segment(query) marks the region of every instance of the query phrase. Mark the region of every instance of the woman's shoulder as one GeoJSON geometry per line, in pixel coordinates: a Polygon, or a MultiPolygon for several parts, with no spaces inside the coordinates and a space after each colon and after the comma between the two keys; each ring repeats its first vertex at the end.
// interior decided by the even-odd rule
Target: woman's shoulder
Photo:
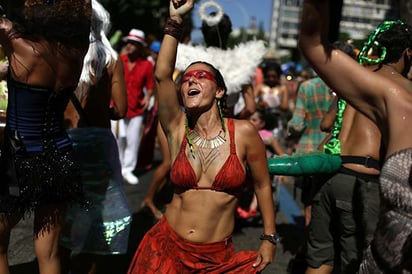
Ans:
{"type": "Polygon", "coordinates": [[[258,133],[255,127],[252,123],[245,119],[238,119],[230,118],[228,119],[233,119],[234,123],[234,126],[236,134],[242,136],[248,136],[251,134],[256,134],[258,133]]]}
{"type": "Polygon", "coordinates": [[[261,148],[264,149],[264,144],[260,136],[258,131],[254,125],[247,120],[237,119],[235,121],[235,142],[237,150],[238,155],[244,155],[251,147],[253,150],[261,148]]]}

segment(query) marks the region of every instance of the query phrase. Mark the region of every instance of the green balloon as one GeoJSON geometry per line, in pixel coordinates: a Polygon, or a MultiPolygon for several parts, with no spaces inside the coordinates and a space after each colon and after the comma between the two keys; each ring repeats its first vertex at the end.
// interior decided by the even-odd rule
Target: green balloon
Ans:
{"type": "Polygon", "coordinates": [[[342,161],[340,155],[336,155],[328,154],[321,152],[315,152],[317,153],[299,154],[276,157],[268,159],[269,173],[273,175],[287,175],[291,176],[312,175],[328,173],[333,173],[339,170],[341,166],[342,161]]]}

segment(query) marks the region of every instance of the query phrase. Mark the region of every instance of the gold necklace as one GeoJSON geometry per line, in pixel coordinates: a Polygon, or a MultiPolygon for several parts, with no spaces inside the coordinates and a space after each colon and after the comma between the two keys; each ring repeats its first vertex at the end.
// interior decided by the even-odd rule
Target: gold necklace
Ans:
{"type": "Polygon", "coordinates": [[[221,137],[223,130],[221,129],[218,134],[218,135],[213,138],[209,139],[204,138],[201,136],[199,134],[196,130],[191,130],[188,134],[188,136],[191,142],[192,143],[196,145],[200,148],[204,148],[211,149],[216,148],[220,146],[226,142],[225,135],[221,137]]]}

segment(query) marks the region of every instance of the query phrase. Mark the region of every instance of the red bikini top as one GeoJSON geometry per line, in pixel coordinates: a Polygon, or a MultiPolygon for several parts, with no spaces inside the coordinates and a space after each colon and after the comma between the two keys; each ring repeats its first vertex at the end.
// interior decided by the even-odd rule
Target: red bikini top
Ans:
{"type": "Polygon", "coordinates": [[[233,119],[228,119],[228,128],[230,139],[230,154],[225,162],[217,174],[212,185],[209,187],[202,187],[198,186],[197,177],[185,153],[187,142],[186,137],[183,138],[181,148],[171,168],[170,177],[171,181],[177,190],[178,189],[184,191],[191,189],[206,189],[230,193],[233,194],[240,193],[243,189],[243,185],[246,178],[246,173],[244,168],[237,157],[234,139],[234,123],[233,119]]]}

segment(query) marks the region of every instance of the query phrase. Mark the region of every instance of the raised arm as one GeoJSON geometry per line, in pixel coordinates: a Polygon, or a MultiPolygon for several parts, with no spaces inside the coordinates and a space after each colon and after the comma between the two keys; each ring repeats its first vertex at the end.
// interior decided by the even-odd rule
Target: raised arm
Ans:
{"type": "Polygon", "coordinates": [[[306,113],[305,108],[305,103],[308,97],[305,93],[305,90],[310,82],[309,80],[304,82],[299,86],[296,99],[295,106],[292,117],[288,122],[288,135],[291,137],[295,137],[297,138],[301,136],[306,127],[305,122],[306,113]]]}
{"type": "Polygon", "coordinates": [[[320,128],[322,132],[331,132],[333,128],[334,123],[336,119],[336,115],[338,110],[338,105],[337,105],[339,98],[338,96],[335,96],[327,112],[326,113],[325,112],[321,121],[320,128]]]}
{"type": "Polygon", "coordinates": [[[177,52],[177,48],[180,36],[182,32],[182,25],[184,16],[192,10],[193,6],[193,0],[181,1],[183,0],[170,0],[169,17],[167,20],[164,31],[164,36],[157,60],[155,72],[155,82],[157,91],[159,106],[159,119],[167,134],[172,129],[176,127],[183,115],[178,97],[179,96],[172,76],[174,71],[177,52]]]}
{"type": "Polygon", "coordinates": [[[254,86],[250,83],[242,86],[242,90],[241,93],[245,103],[245,106],[240,113],[239,116],[240,119],[248,119],[256,110],[256,105],[253,87],[254,86]]]}
{"type": "Polygon", "coordinates": [[[330,1],[326,0],[305,0],[303,5],[301,26],[299,40],[299,46],[304,56],[311,64],[320,77],[341,97],[347,101],[357,109],[362,112],[375,122],[379,121],[386,111],[385,106],[385,92],[395,85],[388,80],[379,76],[358,64],[355,60],[339,50],[334,48],[327,39],[329,20],[330,1]]]}

